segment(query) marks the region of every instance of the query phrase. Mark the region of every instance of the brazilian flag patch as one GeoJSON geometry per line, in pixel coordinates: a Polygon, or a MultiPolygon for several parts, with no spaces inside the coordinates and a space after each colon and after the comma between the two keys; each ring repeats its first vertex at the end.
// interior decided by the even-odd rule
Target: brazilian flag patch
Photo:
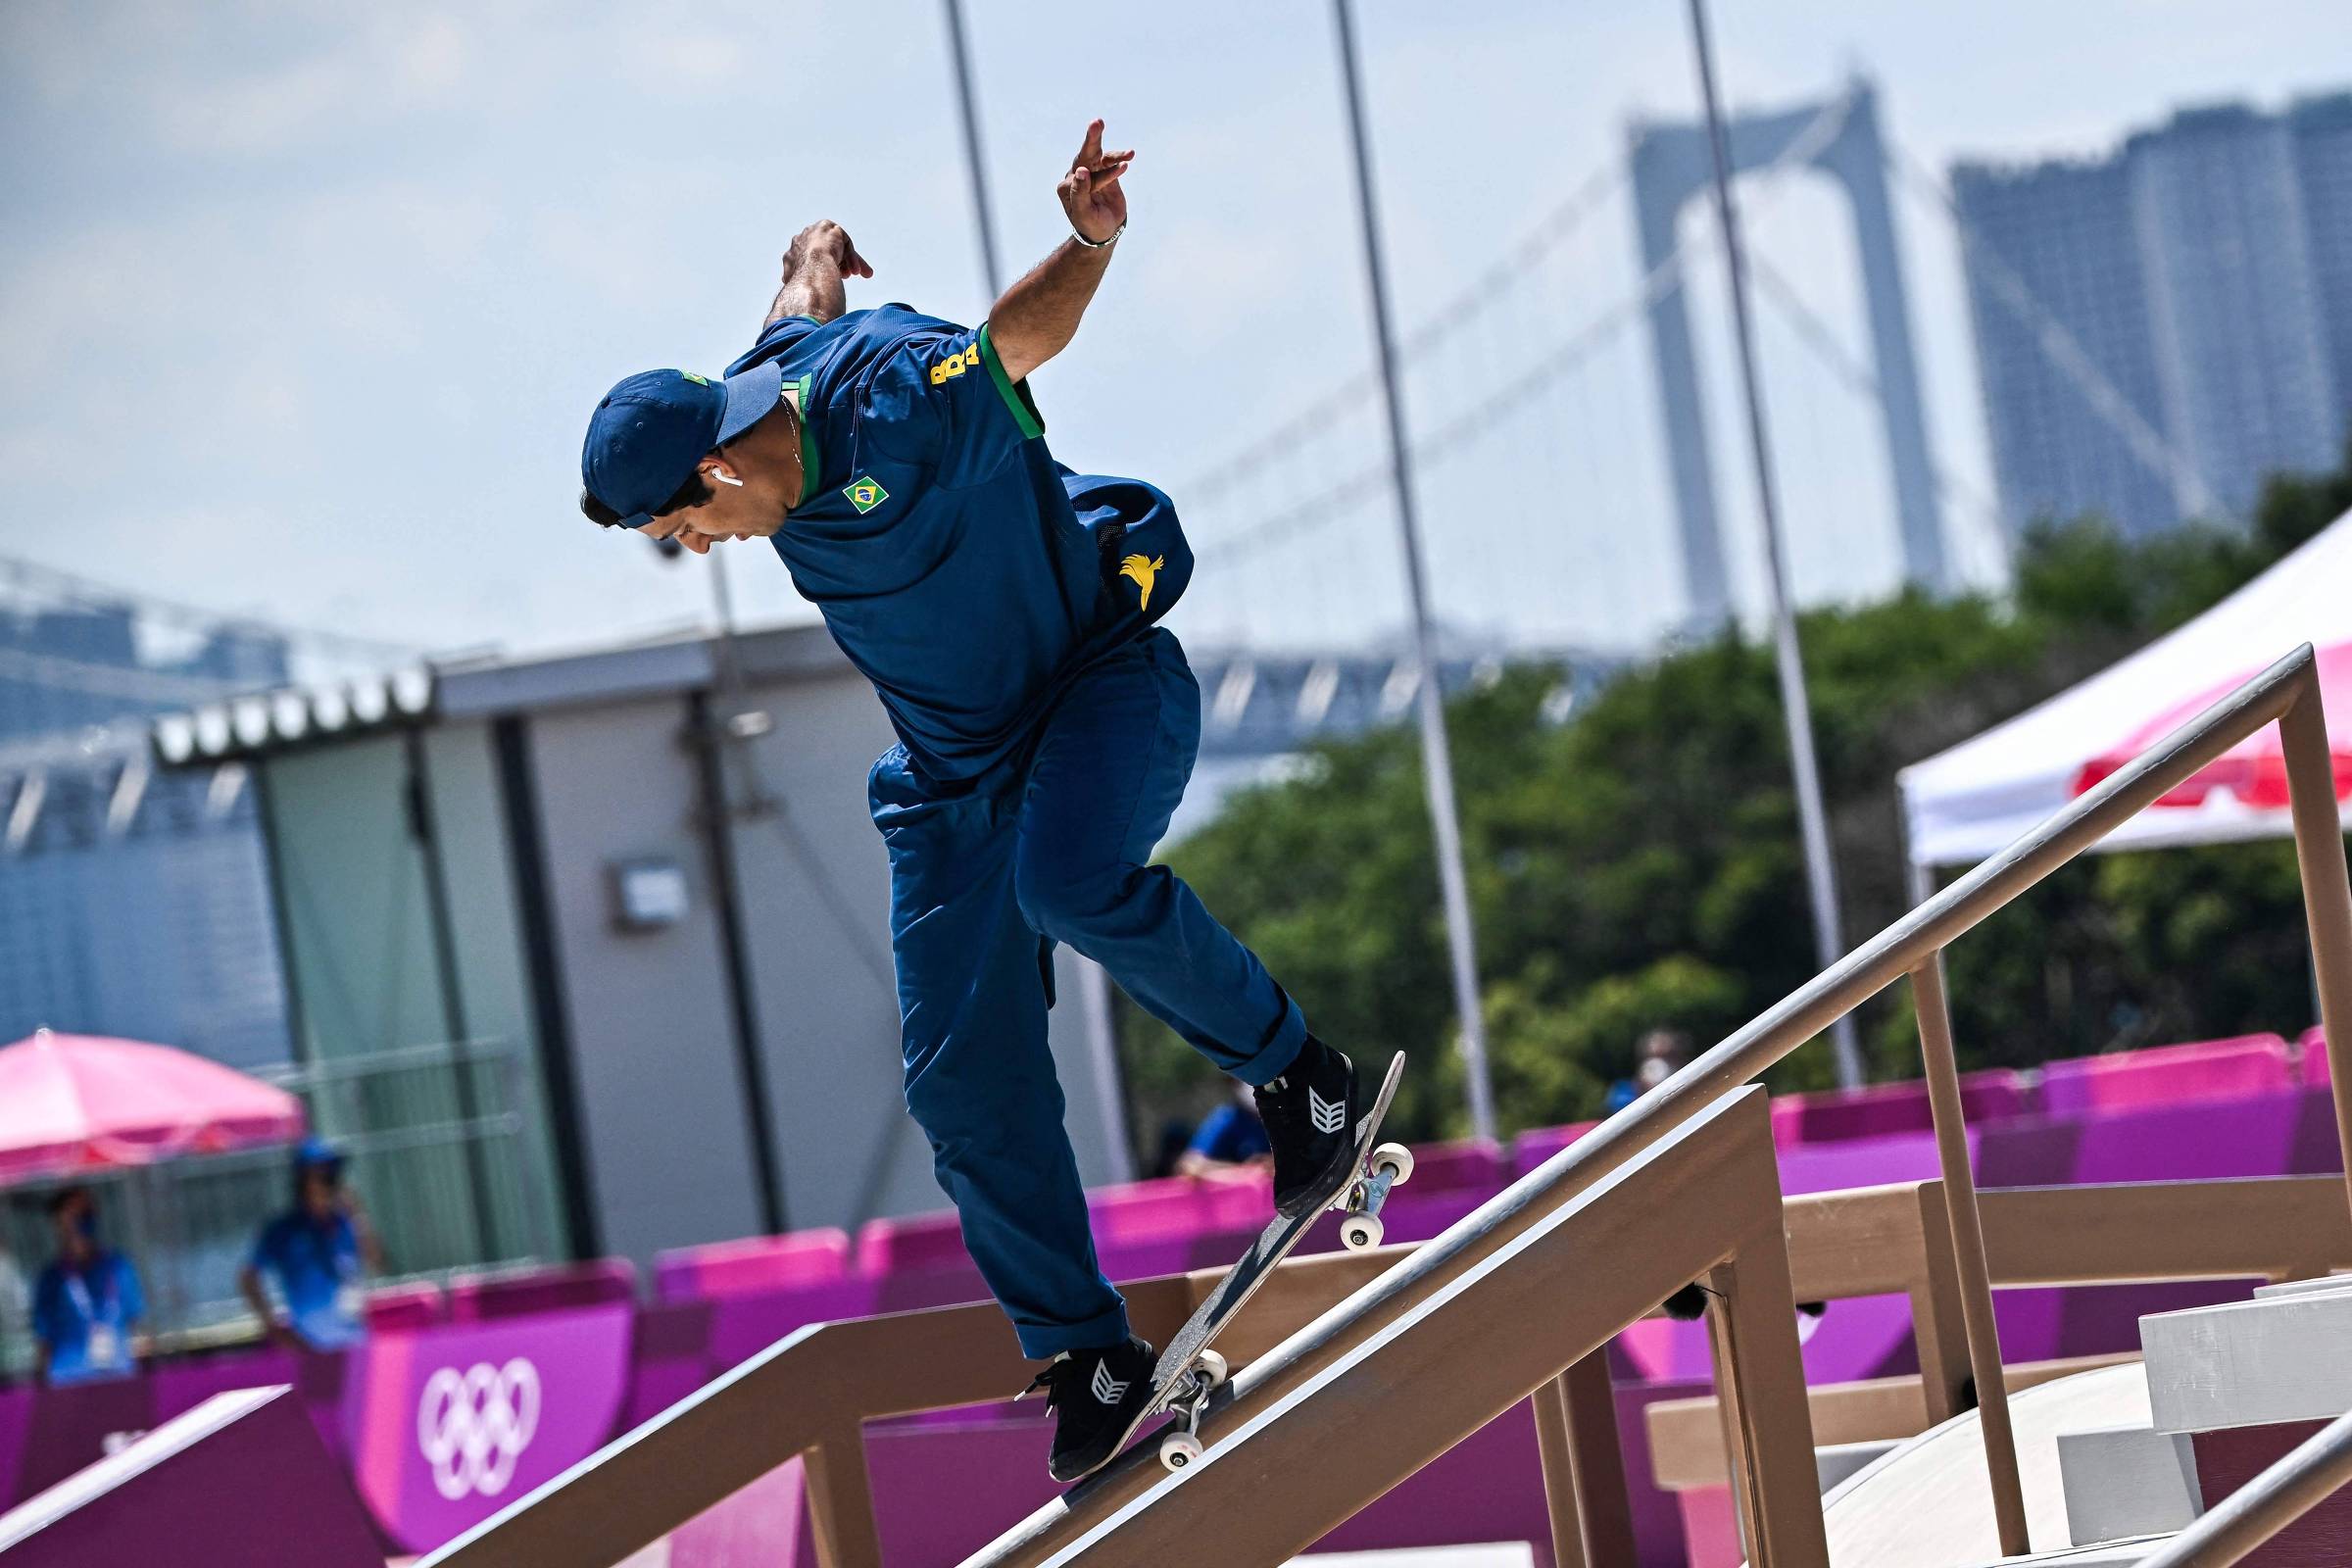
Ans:
{"type": "Polygon", "coordinates": [[[860,515],[867,514],[888,499],[888,492],[875,480],[869,476],[858,478],[843,489],[842,493],[860,515]]]}

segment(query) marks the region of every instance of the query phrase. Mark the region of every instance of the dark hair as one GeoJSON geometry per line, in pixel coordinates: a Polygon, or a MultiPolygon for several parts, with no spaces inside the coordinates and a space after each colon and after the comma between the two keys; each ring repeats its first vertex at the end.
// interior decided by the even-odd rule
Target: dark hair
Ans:
{"type": "MultiPolygon", "coordinates": [[[[703,506],[716,494],[698,466],[669,498],[652,510],[652,514],[657,516],[687,508],[703,506]]],[[[610,527],[623,525],[624,515],[583,488],[578,499],[581,512],[601,526],[610,527]]]]}
{"type": "Polygon", "coordinates": [[[60,1213],[73,1201],[77,1199],[88,1200],[94,1207],[95,1200],[87,1187],[76,1185],[62,1189],[51,1195],[45,1205],[45,1213],[53,1218],[60,1213]]]}

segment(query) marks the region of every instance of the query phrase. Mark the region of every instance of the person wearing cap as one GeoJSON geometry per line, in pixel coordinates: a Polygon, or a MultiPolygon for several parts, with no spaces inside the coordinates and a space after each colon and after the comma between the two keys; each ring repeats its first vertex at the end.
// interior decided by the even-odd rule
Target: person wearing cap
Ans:
{"type": "Polygon", "coordinates": [[[365,1279],[381,1267],[380,1249],[355,1196],[343,1181],[344,1157],[331,1144],[313,1138],[298,1147],[292,1166],[295,1204],[264,1226],[240,1278],[240,1291],[273,1342],[293,1348],[326,1350],[346,1348],[365,1340],[365,1279]],[[273,1286],[284,1306],[282,1319],[272,1303],[267,1286],[273,1286]]]}
{"type": "Polygon", "coordinates": [[[57,1240],[57,1253],[39,1273],[32,1292],[31,1320],[36,1342],[35,1375],[41,1383],[56,1386],[124,1377],[136,1371],[133,1328],[146,1314],[139,1275],[126,1257],[100,1242],[97,1200],[88,1189],[76,1186],[58,1191],[46,1206],[57,1240]]]}
{"type": "Polygon", "coordinates": [[[1157,623],[1187,587],[1193,564],[1169,497],[1146,481],[1078,472],[1054,460],[1028,377],[1068,346],[1126,231],[1129,151],[1105,151],[1097,120],[1056,189],[1073,232],[968,328],[896,304],[849,312],[846,282],[874,272],[839,223],[812,223],[786,250],[781,286],[752,347],[718,378],[669,368],[628,376],[595,407],[582,453],[582,509],[594,520],[706,553],[720,542],[764,540],[879,697],[899,739],[868,774],[869,808],[887,845],[906,1104],[934,1149],[936,1176],[959,1211],[966,1246],[1048,1387],[1058,1421],[1050,1468],[1066,1481],[1106,1460],[1135,1429],[1151,1391],[1153,1350],[1129,1333],[1123,1300],[1099,1269],[1046,1030],[1056,942],[1099,961],[1138,1003],[1253,1091],[1273,1148],[1277,1206],[1310,1207],[1351,1153],[1357,1077],[1347,1056],[1312,1036],[1298,1007],[1181,880],[1150,859],[1188,782],[1200,740],[1200,693],[1177,639],[1157,623]]]}

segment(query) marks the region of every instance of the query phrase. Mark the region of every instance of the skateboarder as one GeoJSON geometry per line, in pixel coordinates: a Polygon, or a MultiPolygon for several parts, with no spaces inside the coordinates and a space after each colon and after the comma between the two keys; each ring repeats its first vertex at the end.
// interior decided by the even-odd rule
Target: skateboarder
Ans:
{"type": "Polygon", "coordinates": [[[1126,228],[1129,151],[1105,152],[1098,120],[1056,190],[1074,233],[1001,296],[976,329],[893,305],[848,313],[844,280],[873,271],[838,223],[810,224],[784,254],[782,285],[752,348],[715,380],[671,368],[619,382],[592,414],[582,458],[585,514],[705,554],[717,541],[769,540],[849,659],[874,685],[900,740],[870,770],[868,803],[888,849],[906,1104],[932,1145],[937,1178],[959,1211],[965,1245],[1013,1325],[1056,1414],[1052,1473],[1072,1480],[1109,1457],[1152,1394],[1153,1348],[1130,1335],[1122,1299],[1099,1269],[1047,1036],[1054,943],[1102,962],[1131,996],[1227,1072],[1252,1085],[1274,1152],[1276,1205],[1295,1210],[1351,1157],[1357,1077],[1348,1057],[1313,1037],[1297,1005],[1181,880],[1149,860],[1187,784],[1199,741],[1199,690],[1176,638],[1155,624],[1185,587],[1191,562],[1167,496],[1138,480],[1076,473],[1053,460],[1026,377],[1069,344],[1126,228]]]}

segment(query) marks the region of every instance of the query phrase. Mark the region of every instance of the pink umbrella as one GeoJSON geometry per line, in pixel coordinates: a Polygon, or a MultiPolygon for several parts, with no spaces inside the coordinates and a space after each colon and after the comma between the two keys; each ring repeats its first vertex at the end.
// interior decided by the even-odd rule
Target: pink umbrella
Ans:
{"type": "MultiPolygon", "coordinates": [[[[2242,806],[2279,810],[2290,804],[2278,726],[2269,723],[2157,801],[2158,807],[2194,807],[2203,805],[2214,790],[2226,788],[2242,806]]],[[[2337,800],[2352,799],[2352,641],[2318,648],[2315,658],[2337,800]]],[[[2075,793],[2080,795],[2128,765],[2157,741],[2261,671],[2249,668],[2157,713],[2116,745],[2083,764],[2076,778],[2075,793]]]]}
{"type": "Polygon", "coordinates": [[[182,1155],[292,1141],[305,1131],[304,1110],[294,1096],[211,1060],[170,1047],[100,1037],[60,1034],[45,1030],[0,1050],[0,1181],[154,1163],[182,1155]]]}

